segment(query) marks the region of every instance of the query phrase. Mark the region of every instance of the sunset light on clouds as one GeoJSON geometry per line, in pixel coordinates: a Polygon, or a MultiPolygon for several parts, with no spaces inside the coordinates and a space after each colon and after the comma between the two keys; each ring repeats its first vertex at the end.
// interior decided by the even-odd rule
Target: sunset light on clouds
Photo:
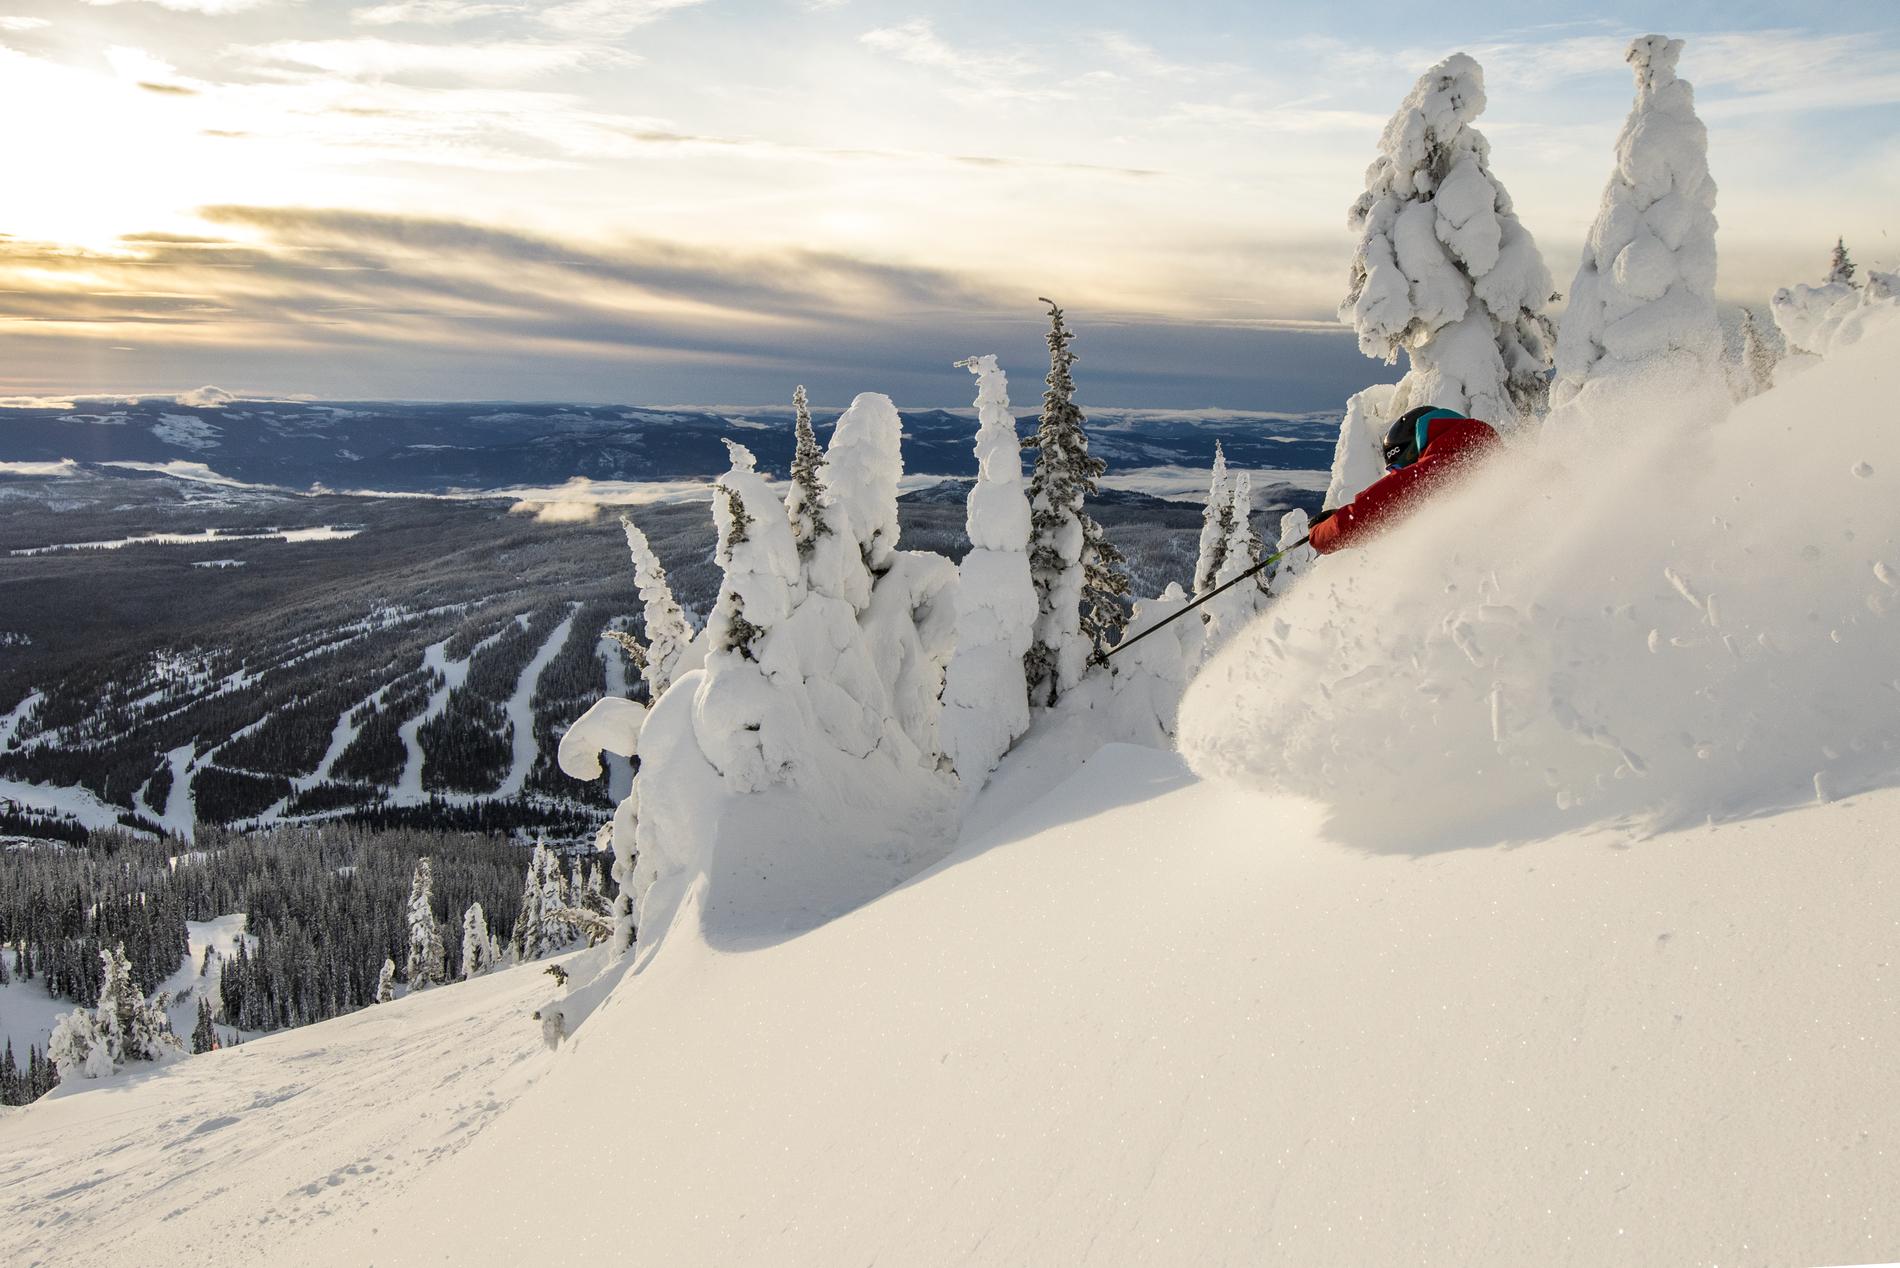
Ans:
{"type": "Polygon", "coordinates": [[[1774,288],[1814,278],[1839,234],[1876,268],[1900,262],[1886,223],[1900,191],[1900,32],[1887,6],[1637,5],[1560,25],[1524,26],[1522,5],[1398,6],[1366,32],[1322,5],[896,5],[864,0],[403,0],[375,5],[273,0],[17,0],[0,19],[0,107],[16,125],[4,253],[4,393],[161,391],[215,381],[257,392],[338,396],[740,401],[778,398],[793,376],[830,400],[869,385],[936,398],[936,366],[991,344],[1034,359],[1039,294],[1056,294],[1087,324],[1094,394],[1120,404],[1318,408],[1378,374],[1335,321],[1351,243],[1343,220],[1386,118],[1423,68],[1460,49],[1484,65],[1493,158],[1561,286],[1572,271],[1628,107],[1627,40],[1659,22],[1688,42],[1682,65],[1710,131],[1725,300],[1761,304],[1774,288]]]}

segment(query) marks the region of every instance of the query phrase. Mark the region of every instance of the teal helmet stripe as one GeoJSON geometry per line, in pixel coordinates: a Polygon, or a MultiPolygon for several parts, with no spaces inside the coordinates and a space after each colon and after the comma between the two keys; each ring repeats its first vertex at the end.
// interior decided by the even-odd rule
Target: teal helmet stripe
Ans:
{"type": "Polygon", "coordinates": [[[1428,429],[1431,422],[1440,419],[1455,419],[1465,417],[1458,412],[1442,408],[1433,408],[1420,415],[1415,422],[1416,451],[1422,455],[1428,443],[1428,429]]]}

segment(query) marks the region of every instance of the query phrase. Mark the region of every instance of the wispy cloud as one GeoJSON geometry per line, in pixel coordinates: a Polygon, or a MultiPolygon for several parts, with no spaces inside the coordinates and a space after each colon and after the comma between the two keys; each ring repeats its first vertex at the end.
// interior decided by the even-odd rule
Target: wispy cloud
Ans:
{"type": "Polygon", "coordinates": [[[24,16],[0,15],[0,31],[20,33],[43,29],[52,25],[51,21],[42,17],[24,16]]]}
{"type": "Polygon", "coordinates": [[[627,60],[629,55],[593,44],[524,42],[446,43],[439,44],[356,38],[315,41],[283,41],[234,49],[233,53],[257,63],[366,79],[397,78],[407,76],[445,76],[485,83],[503,83],[532,78],[588,64],[627,60]]]}
{"type": "Polygon", "coordinates": [[[624,35],[671,13],[700,5],[705,0],[565,0],[539,11],[539,20],[554,29],[591,37],[611,37],[624,35]]]}
{"type": "Polygon", "coordinates": [[[915,18],[896,25],[874,29],[859,36],[862,44],[906,63],[939,72],[953,84],[959,95],[995,101],[1053,100],[1070,96],[1068,89],[1050,82],[1040,67],[1017,53],[985,52],[952,45],[941,37],[928,18],[915,18]]]}
{"type": "Polygon", "coordinates": [[[107,7],[124,3],[151,3],[172,11],[197,13],[214,16],[242,12],[261,8],[271,4],[274,0],[84,0],[85,3],[100,7],[107,7]]]}
{"type": "Polygon", "coordinates": [[[353,10],[351,16],[356,23],[373,26],[408,24],[430,26],[443,26],[473,20],[532,12],[528,5],[512,3],[495,3],[488,0],[396,0],[392,2],[353,10]]]}

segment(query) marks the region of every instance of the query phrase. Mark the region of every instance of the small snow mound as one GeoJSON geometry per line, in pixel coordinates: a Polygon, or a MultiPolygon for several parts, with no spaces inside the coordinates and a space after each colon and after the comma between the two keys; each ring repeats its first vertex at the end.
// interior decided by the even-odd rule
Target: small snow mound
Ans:
{"type": "Polygon", "coordinates": [[[1900,594],[1886,582],[1900,546],[1900,521],[1876,484],[1854,476],[1855,461],[1900,462],[1900,438],[1889,425],[1883,370],[1900,350],[1899,324],[1745,404],[1716,430],[1632,427],[1625,442],[1516,448],[1371,548],[1331,559],[1232,643],[1194,683],[1182,708],[1181,746],[1196,770],[1322,801],[1343,838],[1375,849],[1517,838],[1622,814],[1660,825],[1804,801],[1816,784],[1839,793],[1893,781],[1900,764],[1900,711],[1880,685],[1900,680],[1900,594]],[[1825,420],[1826,427],[1789,427],[1790,420],[1825,420]]]}

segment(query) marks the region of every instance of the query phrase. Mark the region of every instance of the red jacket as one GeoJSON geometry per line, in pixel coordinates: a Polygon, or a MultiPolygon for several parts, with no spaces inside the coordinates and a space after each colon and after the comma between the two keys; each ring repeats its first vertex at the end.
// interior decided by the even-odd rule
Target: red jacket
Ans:
{"type": "Polygon", "coordinates": [[[1467,418],[1436,418],[1427,423],[1427,442],[1418,460],[1409,466],[1387,474],[1312,529],[1309,544],[1321,555],[1360,545],[1410,512],[1435,489],[1499,445],[1499,435],[1486,423],[1467,418]]]}

